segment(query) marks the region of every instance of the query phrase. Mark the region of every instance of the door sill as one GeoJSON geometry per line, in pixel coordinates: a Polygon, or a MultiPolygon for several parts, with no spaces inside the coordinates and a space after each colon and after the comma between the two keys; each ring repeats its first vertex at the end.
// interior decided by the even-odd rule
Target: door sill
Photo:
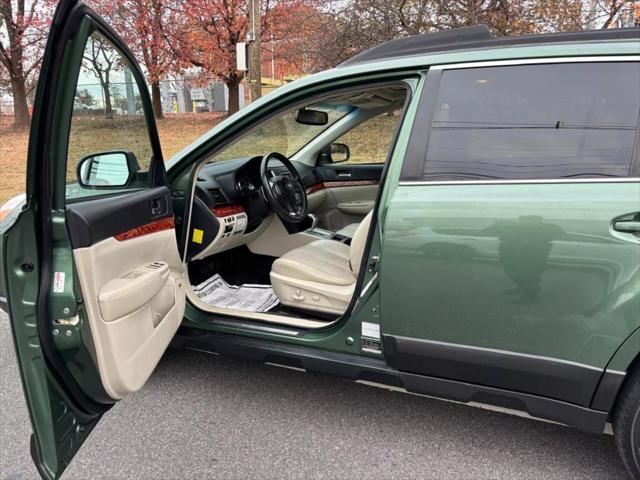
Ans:
{"type": "MultiPolygon", "coordinates": [[[[279,326],[310,330],[325,328],[334,324],[341,319],[344,315],[338,317],[334,319],[321,320],[309,318],[288,316],[266,312],[252,312],[236,309],[216,307],[203,302],[194,292],[190,284],[187,287],[187,300],[196,310],[221,316],[229,321],[232,319],[245,320],[251,322],[264,322],[279,326]]],[[[236,321],[234,325],[239,325],[236,321]]]]}

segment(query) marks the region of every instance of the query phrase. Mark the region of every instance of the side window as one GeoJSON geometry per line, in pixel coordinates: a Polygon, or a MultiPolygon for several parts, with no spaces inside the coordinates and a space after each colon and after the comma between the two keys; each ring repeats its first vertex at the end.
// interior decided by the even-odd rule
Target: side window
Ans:
{"type": "Polygon", "coordinates": [[[425,180],[553,179],[579,177],[622,177],[629,176],[640,107],[640,62],[603,62],[492,67],[444,71],[434,110],[423,176],[425,180]]]}
{"type": "Polygon", "coordinates": [[[100,33],[94,31],[87,40],[75,92],[69,137],[67,160],[67,198],[83,197],[131,188],[147,187],[148,172],[152,156],[152,150],[139,89],[132,68],[125,56],[100,33]]]}
{"type": "Polygon", "coordinates": [[[397,126],[402,114],[402,110],[398,109],[372,117],[354,128],[342,136],[334,143],[346,145],[349,150],[349,158],[343,163],[360,164],[384,163],[392,144],[397,126]]]}

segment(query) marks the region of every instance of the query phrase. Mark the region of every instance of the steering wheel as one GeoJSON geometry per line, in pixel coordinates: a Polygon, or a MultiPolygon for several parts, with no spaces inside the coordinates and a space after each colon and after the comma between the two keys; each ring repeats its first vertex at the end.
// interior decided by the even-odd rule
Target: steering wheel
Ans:
{"type": "Polygon", "coordinates": [[[260,172],[264,196],[271,207],[278,215],[282,220],[293,223],[298,223],[304,220],[307,216],[307,198],[306,191],[299,173],[287,157],[277,152],[270,152],[261,159],[260,172]],[[274,161],[278,161],[287,168],[289,174],[280,174],[272,175],[268,165],[274,161]]]}

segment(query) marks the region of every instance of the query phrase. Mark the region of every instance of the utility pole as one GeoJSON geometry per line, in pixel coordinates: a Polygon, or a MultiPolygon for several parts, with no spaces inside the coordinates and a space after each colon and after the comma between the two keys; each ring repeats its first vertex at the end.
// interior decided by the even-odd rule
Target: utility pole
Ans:
{"type": "Polygon", "coordinates": [[[249,20],[249,25],[250,29],[246,40],[250,42],[249,51],[249,80],[251,95],[251,101],[253,102],[261,97],[261,35],[260,0],[248,0],[249,20]]]}

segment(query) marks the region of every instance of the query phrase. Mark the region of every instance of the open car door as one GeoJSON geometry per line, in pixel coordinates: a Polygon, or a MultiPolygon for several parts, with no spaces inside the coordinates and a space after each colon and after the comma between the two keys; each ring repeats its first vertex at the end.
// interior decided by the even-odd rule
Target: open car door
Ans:
{"type": "Polygon", "coordinates": [[[42,478],[58,479],[103,414],[117,401],[144,386],[182,321],[185,304],[185,279],[177,245],[173,218],[171,193],[165,184],[166,175],[148,91],[140,69],[129,50],[111,28],[87,6],[76,1],[62,1],[56,11],[46,49],[34,107],[29,148],[26,204],[16,219],[5,219],[0,245],[3,259],[1,288],[6,291],[8,309],[33,433],[31,440],[31,454],[42,478]]]}

